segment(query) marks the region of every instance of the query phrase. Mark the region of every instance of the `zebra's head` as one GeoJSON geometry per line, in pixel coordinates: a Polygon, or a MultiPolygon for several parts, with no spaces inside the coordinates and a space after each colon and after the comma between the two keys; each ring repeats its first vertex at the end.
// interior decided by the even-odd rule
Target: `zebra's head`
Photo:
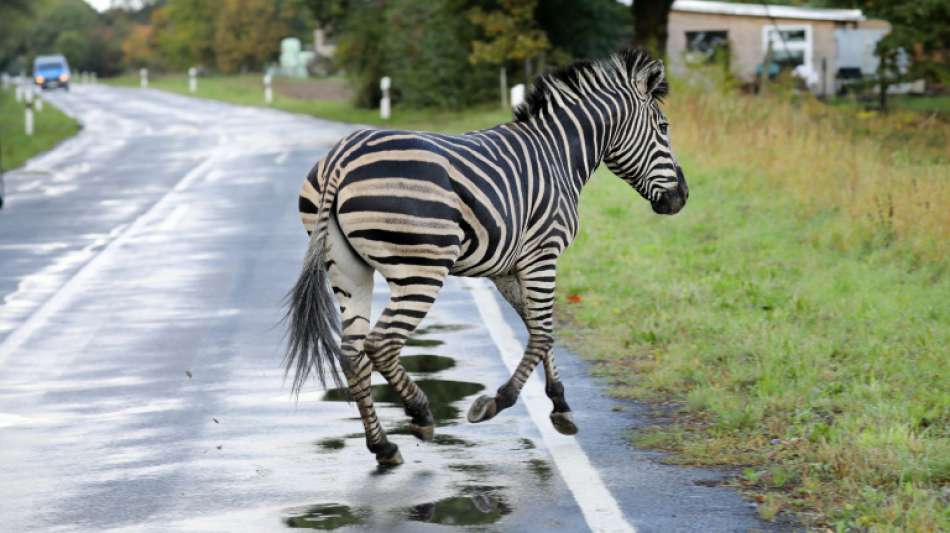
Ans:
{"type": "Polygon", "coordinates": [[[622,118],[613,141],[606,151],[604,161],[611,171],[629,184],[650,202],[655,214],[675,214],[685,206],[689,193],[687,183],[681,168],[673,156],[669,133],[669,123],[659,106],[668,89],[662,62],[651,58],[643,52],[633,52],[623,56],[625,71],[629,73],[624,106],[628,106],[622,118]]]}

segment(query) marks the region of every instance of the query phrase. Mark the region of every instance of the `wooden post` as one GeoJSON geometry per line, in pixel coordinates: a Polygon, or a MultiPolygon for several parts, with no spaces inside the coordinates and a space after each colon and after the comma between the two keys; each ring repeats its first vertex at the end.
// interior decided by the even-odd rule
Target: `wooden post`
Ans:
{"type": "Polygon", "coordinates": [[[34,132],[33,98],[32,89],[27,89],[24,96],[25,106],[25,115],[24,120],[25,134],[28,136],[33,136],[34,132]]]}
{"type": "Polygon", "coordinates": [[[760,75],[759,86],[759,92],[760,96],[765,96],[767,93],[767,88],[769,80],[769,73],[773,56],[773,45],[771,36],[769,36],[764,60],[762,66],[762,71],[760,75]]]}
{"type": "Polygon", "coordinates": [[[500,69],[500,87],[501,105],[502,109],[508,109],[508,96],[507,77],[506,70],[503,65],[500,69]]]}

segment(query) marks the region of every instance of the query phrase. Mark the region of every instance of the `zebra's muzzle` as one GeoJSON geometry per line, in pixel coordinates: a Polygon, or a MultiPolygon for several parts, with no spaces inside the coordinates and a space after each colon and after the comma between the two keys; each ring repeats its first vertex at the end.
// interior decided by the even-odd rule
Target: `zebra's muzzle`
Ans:
{"type": "Polygon", "coordinates": [[[681,168],[677,165],[676,169],[677,175],[677,184],[675,188],[666,189],[655,202],[651,202],[651,206],[655,213],[659,214],[670,215],[678,213],[685,205],[689,195],[689,191],[688,186],[681,168]]]}

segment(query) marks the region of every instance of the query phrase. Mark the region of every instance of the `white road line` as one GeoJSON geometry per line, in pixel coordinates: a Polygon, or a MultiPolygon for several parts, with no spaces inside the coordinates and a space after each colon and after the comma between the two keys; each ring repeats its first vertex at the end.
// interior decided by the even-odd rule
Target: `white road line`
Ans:
{"type": "Polygon", "coordinates": [[[168,215],[167,215],[158,228],[161,231],[170,231],[175,229],[188,212],[189,208],[187,205],[179,205],[168,215]]]}
{"type": "MultiPolygon", "coordinates": [[[[525,385],[520,397],[541,434],[543,440],[560,472],[561,476],[572,493],[591,529],[596,532],[636,533],[636,529],[626,521],[617,501],[606,487],[597,471],[575,438],[562,435],[553,428],[549,418],[551,403],[545,393],[537,371],[525,385]]],[[[482,318],[509,371],[514,372],[525,349],[505,319],[488,283],[481,279],[463,278],[462,283],[469,287],[482,318]]]]}
{"type": "Polygon", "coordinates": [[[108,264],[125,243],[153,222],[156,213],[167,207],[176,192],[183,190],[211,167],[216,160],[212,157],[207,159],[187,173],[172,189],[163,196],[149,209],[138,217],[102,249],[103,250],[77,271],[63,286],[16,329],[6,337],[0,346],[0,366],[39,329],[48,323],[50,318],[65,308],[78,293],[85,289],[85,285],[103,266],[108,264]]]}

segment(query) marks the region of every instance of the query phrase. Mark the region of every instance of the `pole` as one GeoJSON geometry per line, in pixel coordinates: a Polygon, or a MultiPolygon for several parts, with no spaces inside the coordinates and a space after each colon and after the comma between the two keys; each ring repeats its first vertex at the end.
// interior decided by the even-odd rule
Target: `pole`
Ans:
{"type": "Polygon", "coordinates": [[[506,70],[503,65],[500,69],[500,85],[501,105],[502,109],[508,109],[508,96],[507,77],[506,70]]]}
{"type": "Polygon", "coordinates": [[[382,97],[380,103],[380,118],[387,121],[390,117],[390,97],[389,92],[391,81],[387,75],[380,79],[380,88],[382,93],[382,97]]]}
{"type": "Polygon", "coordinates": [[[24,120],[25,134],[28,136],[33,136],[34,132],[33,98],[32,94],[32,90],[27,90],[24,98],[25,102],[25,115],[24,120]]]}
{"type": "Polygon", "coordinates": [[[148,68],[141,68],[139,72],[140,76],[140,88],[148,88],[148,68]]]}
{"type": "Polygon", "coordinates": [[[272,84],[272,77],[270,73],[268,73],[263,77],[264,89],[264,98],[266,103],[270,105],[273,101],[272,84]]]}
{"type": "Polygon", "coordinates": [[[194,66],[188,69],[189,83],[189,93],[196,93],[197,89],[197,70],[194,66]]]}

